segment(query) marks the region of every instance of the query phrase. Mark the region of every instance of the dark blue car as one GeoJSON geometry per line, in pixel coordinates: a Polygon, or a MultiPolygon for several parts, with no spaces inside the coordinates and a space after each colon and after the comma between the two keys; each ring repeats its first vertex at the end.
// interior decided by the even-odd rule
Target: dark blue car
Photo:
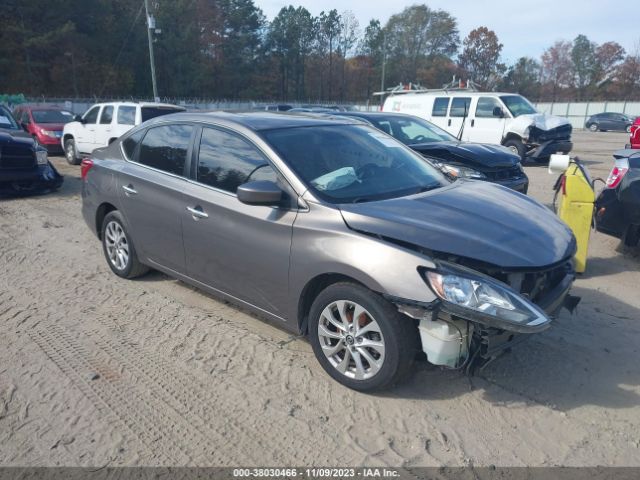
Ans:
{"type": "Polygon", "coordinates": [[[26,132],[19,126],[8,109],[0,104],[0,195],[20,194],[56,190],[63,184],[63,178],[49,161],[46,149],[40,145],[26,132]]]}

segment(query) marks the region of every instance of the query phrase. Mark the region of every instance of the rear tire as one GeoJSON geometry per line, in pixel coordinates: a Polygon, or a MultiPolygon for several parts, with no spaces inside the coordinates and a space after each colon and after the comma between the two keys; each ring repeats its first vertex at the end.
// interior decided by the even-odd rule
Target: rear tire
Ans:
{"type": "Polygon", "coordinates": [[[526,155],[526,150],[524,145],[522,141],[518,139],[508,139],[504,144],[504,146],[511,150],[514,154],[518,155],[523,163],[524,163],[526,155]]]}
{"type": "Polygon", "coordinates": [[[123,278],[130,279],[143,275],[149,271],[149,267],[139,262],[132,240],[126,229],[125,223],[123,218],[119,211],[115,210],[108,213],[103,220],[101,231],[101,236],[103,247],[103,251],[108,264],[112,271],[117,275],[123,278]]]}
{"type": "Polygon", "coordinates": [[[589,130],[592,132],[596,132],[600,129],[599,128],[597,124],[592,124],[589,126],[589,130]]]}
{"type": "Polygon", "coordinates": [[[384,389],[402,380],[409,372],[418,347],[419,332],[411,319],[402,316],[392,304],[377,294],[360,285],[344,282],[331,285],[321,292],[313,302],[309,315],[309,338],[316,358],[327,373],[338,382],[354,390],[365,391],[384,389]]]}
{"type": "Polygon", "coordinates": [[[64,144],[65,146],[65,157],[68,163],[72,165],[80,165],[80,159],[78,155],[74,139],[70,137],[70,139],[65,140],[64,144]]]}
{"type": "Polygon", "coordinates": [[[640,245],[640,225],[629,225],[627,229],[623,238],[623,242],[625,246],[633,248],[640,245]]]}

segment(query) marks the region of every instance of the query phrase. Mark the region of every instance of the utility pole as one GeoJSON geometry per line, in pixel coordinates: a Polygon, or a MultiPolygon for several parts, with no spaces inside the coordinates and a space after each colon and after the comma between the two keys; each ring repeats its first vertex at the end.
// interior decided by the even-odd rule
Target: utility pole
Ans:
{"type": "MultiPolygon", "coordinates": [[[[381,92],[385,92],[385,86],[386,64],[387,49],[386,34],[386,30],[383,30],[383,52],[381,82],[381,92]]],[[[384,94],[381,94],[381,106],[383,105],[384,99],[384,94]]]]}
{"type": "Polygon", "coordinates": [[[149,15],[148,0],[144,0],[145,10],[147,22],[148,43],[149,47],[149,52],[151,73],[153,92],[154,100],[159,103],[159,98],[157,89],[155,69],[154,51],[153,48],[152,28],[155,29],[155,19],[149,15]]]}

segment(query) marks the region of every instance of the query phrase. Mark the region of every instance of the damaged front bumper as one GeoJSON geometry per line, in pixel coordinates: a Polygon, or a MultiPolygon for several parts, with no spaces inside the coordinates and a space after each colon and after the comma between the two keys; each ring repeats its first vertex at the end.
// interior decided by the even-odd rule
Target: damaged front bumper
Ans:
{"type": "MultiPolygon", "coordinates": [[[[545,312],[548,321],[535,324],[519,324],[507,321],[439,299],[429,304],[425,304],[394,298],[387,298],[397,306],[400,312],[418,321],[422,326],[424,322],[440,322],[453,325],[466,321],[472,334],[468,335],[465,341],[461,335],[460,341],[467,343],[461,351],[465,352],[464,357],[460,357],[454,365],[445,365],[452,368],[465,369],[469,374],[484,366],[515,345],[529,338],[529,334],[545,331],[563,307],[574,312],[580,298],[568,294],[575,279],[574,270],[569,270],[555,285],[536,298],[535,305],[545,312]]],[[[430,353],[423,345],[423,351],[429,357],[430,353]]]]}
{"type": "Polygon", "coordinates": [[[573,145],[572,141],[568,140],[552,140],[538,144],[529,144],[527,145],[529,149],[526,154],[527,158],[534,160],[541,160],[549,158],[553,154],[559,153],[566,154],[572,151],[573,145]]]}
{"type": "Polygon", "coordinates": [[[9,169],[5,170],[0,170],[0,194],[5,195],[38,192],[57,189],[62,185],[64,178],[49,161],[46,165],[39,165],[33,168],[23,170],[19,169],[13,170],[9,169]]]}

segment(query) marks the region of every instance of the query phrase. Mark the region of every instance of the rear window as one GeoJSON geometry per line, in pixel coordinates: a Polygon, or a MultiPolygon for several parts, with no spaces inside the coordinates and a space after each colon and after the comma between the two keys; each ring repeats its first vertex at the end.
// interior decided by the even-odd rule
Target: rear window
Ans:
{"type": "Polygon", "coordinates": [[[132,106],[120,106],[118,108],[117,119],[117,123],[121,125],[135,125],[135,121],[136,107],[132,106]]]}
{"type": "Polygon", "coordinates": [[[439,117],[446,117],[449,104],[449,97],[439,97],[435,98],[433,107],[432,116],[439,117]]]}
{"type": "Polygon", "coordinates": [[[193,127],[189,125],[175,124],[177,125],[168,125],[150,128],[141,143],[140,146],[137,159],[138,163],[160,170],[177,175],[183,175],[193,127]]]}
{"type": "Polygon", "coordinates": [[[175,107],[142,107],[141,110],[142,122],[161,116],[176,113],[183,112],[184,110],[183,108],[175,107]]]}
{"type": "Polygon", "coordinates": [[[131,160],[134,158],[136,148],[140,141],[144,133],[144,130],[139,130],[141,131],[136,132],[125,139],[122,143],[122,147],[125,154],[126,159],[131,160]]]}

